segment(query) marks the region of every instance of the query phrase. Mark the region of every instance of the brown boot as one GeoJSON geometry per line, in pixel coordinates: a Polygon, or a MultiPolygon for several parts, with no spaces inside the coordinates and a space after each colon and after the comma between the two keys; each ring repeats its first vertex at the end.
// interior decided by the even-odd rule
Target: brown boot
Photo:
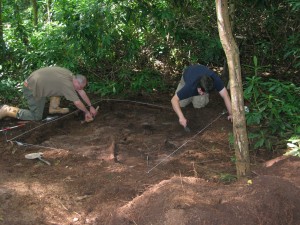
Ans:
{"type": "Polygon", "coordinates": [[[61,108],[59,107],[60,103],[60,97],[50,97],[49,114],[54,114],[58,113],[61,114],[65,114],[69,112],[69,109],[67,108],[61,108]]]}
{"type": "Polygon", "coordinates": [[[9,117],[16,118],[17,114],[19,110],[19,108],[6,105],[2,105],[1,107],[0,105],[0,119],[4,118],[5,117],[9,117]]]}

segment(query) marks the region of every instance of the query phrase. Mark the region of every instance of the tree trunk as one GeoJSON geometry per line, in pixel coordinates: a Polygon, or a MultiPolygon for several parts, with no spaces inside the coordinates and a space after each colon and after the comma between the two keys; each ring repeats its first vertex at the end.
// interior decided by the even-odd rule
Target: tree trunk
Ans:
{"type": "Polygon", "coordinates": [[[33,14],[34,17],[33,20],[34,27],[37,29],[38,23],[38,13],[37,0],[32,0],[33,14]]]}
{"type": "Polygon", "coordinates": [[[27,31],[25,30],[25,26],[23,25],[21,16],[20,12],[20,8],[17,0],[16,0],[13,2],[14,10],[14,15],[13,13],[14,18],[14,22],[12,23],[15,27],[15,37],[20,38],[24,45],[28,47],[29,43],[27,31]]]}
{"type": "Polygon", "coordinates": [[[245,116],[244,109],[243,91],[242,84],[240,61],[239,54],[239,50],[235,41],[232,34],[231,25],[229,19],[228,8],[228,4],[227,0],[216,0],[216,7],[218,23],[219,34],[223,48],[225,52],[228,64],[230,81],[230,89],[232,105],[233,121],[234,146],[235,150],[236,160],[237,177],[240,178],[250,175],[250,167],[249,150],[245,116]]]}
{"type": "MultiPolygon", "coordinates": [[[[234,32],[235,13],[235,0],[229,0],[229,18],[231,26],[231,31],[234,32]]],[[[230,89],[229,77],[228,64],[226,59],[225,57],[224,61],[222,74],[223,80],[227,89],[230,89]]]]}
{"type": "Polygon", "coordinates": [[[50,23],[51,21],[51,10],[52,0],[48,0],[47,3],[47,11],[48,21],[46,22],[50,23]]]}
{"type": "Polygon", "coordinates": [[[6,53],[5,52],[6,49],[5,48],[4,36],[3,31],[4,30],[3,27],[2,12],[2,0],[0,0],[0,62],[4,62],[6,53]]]}
{"type": "Polygon", "coordinates": [[[0,46],[2,47],[3,42],[4,44],[3,33],[3,28],[2,13],[2,0],[0,0],[0,46]]]}

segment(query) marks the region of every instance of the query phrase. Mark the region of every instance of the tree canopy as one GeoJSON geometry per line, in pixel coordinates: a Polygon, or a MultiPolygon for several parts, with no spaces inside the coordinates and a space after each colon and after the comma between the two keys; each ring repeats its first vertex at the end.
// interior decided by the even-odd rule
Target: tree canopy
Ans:
{"type": "MultiPolygon", "coordinates": [[[[133,70],[157,70],[158,65],[162,65],[172,71],[180,71],[185,66],[192,63],[198,63],[219,65],[223,62],[224,55],[218,35],[214,2],[189,0],[180,1],[174,0],[165,0],[143,1],[137,0],[127,1],[101,0],[80,1],[76,0],[14,1],[2,0],[2,41],[1,72],[3,76],[19,76],[37,68],[57,64],[73,70],[86,72],[102,79],[115,79],[123,74],[133,70]]],[[[252,64],[253,56],[259,57],[261,64],[270,66],[269,70],[276,71],[282,66],[287,69],[300,67],[299,60],[300,49],[299,44],[299,2],[295,0],[275,1],[250,1],[244,0],[235,2],[235,28],[234,33],[239,43],[242,62],[247,65],[252,64]]]]}

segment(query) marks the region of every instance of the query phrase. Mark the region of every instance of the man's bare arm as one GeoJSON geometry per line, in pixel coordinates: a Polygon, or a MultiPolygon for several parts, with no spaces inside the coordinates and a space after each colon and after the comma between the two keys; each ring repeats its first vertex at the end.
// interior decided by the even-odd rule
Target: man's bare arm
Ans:
{"type": "Polygon", "coordinates": [[[224,87],[219,93],[223,99],[229,115],[228,116],[228,120],[232,121],[232,109],[231,102],[227,89],[224,87]]]}
{"type": "Polygon", "coordinates": [[[89,107],[90,105],[90,110],[89,108],[90,113],[94,116],[96,116],[97,112],[94,107],[93,107],[89,98],[84,90],[77,90],[78,93],[81,97],[86,103],[89,107]]]}
{"type": "Polygon", "coordinates": [[[187,125],[187,121],[182,112],[181,107],[180,109],[179,99],[176,93],[171,100],[172,105],[173,109],[177,115],[179,119],[179,123],[184,127],[188,126],[187,125]]]}

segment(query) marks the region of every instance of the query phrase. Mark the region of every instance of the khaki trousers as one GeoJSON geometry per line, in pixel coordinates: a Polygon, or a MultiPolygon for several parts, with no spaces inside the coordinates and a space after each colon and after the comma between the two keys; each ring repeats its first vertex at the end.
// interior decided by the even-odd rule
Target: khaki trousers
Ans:
{"type": "MultiPolygon", "coordinates": [[[[194,108],[201,108],[206,106],[209,102],[209,94],[204,94],[206,95],[199,95],[195,96],[185,99],[179,101],[180,107],[185,107],[192,102],[194,108]]],[[[183,77],[184,76],[182,76],[175,93],[182,89],[182,88],[185,84],[183,77]]]]}
{"type": "Polygon", "coordinates": [[[43,114],[46,98],[44,97],[37,99],[34,97],[32,91],[27,87],[27,83],[24,83],[23,92],[23,94],[25,98],[27,101],[29,108],[29,110],[25,109],[20,109],[17,114],[17,118],[23,120],[41,120],[43,116],[43,114]]]}

